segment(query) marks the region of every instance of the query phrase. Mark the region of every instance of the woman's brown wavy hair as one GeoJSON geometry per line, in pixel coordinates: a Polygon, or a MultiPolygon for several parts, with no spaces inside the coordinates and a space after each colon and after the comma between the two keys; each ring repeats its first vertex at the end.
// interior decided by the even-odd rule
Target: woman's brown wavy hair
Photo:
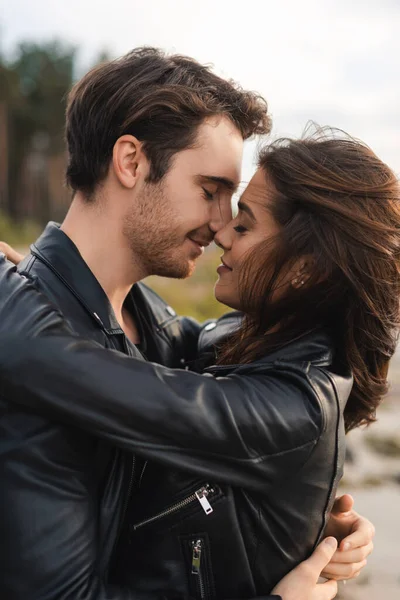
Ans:
{"type": "Polygon", "coordinates": [[[280,139],[262,150],[259,157],[259,166],[277,192],[267,206],[282,229],[274,242],[263,242],[247,256],[241,279],[242,306],[246,315],[242,326],[221,349],[218,362],[234,364],[250,362],[318,327],[328,328],[334,337],[336,346],[354,375],[354,385],[345,410],[346,430],[374,421],[376,409],[388,387],[387,379],[388,363],[394,352],[398,338],[400,283],[400,200],[399,183],[393,171],[377,157],[369,147],[339,131],[324,128],[300,140],[280,139]],[[291,287],[276,303],[271,298],[282,276],[300,257],[312,257],[307,283],[298,289],[291,287]]]}

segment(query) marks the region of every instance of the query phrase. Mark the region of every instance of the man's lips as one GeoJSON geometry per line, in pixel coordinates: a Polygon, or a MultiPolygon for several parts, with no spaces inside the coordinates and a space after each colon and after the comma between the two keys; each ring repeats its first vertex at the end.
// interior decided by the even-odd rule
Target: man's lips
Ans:
{"type": "Polygon", "coordinates": [[[206,239],[208,240],[202,239],[189,238],[191,241],[195,243],[201,247],[206,247],[211,244],[211,241],[213,240],[206,239]]]}
{"type": "Polygon", "coordinates": [[[209,245],[210,245],[211,241],[210,240],[196,239],[192,238],[188,238],[196,248],[198,256],[199,256],[204,252],[204,248],[209,245]]]}
{"type": "Polygon", "coordinates": [[[201,256],[204,251],[205,246],[208,246],[210,242],[201,240],[196,240],[192,238],[188,238],[189,240],[192,244],[196,252],[197,257],[201,256]]]}

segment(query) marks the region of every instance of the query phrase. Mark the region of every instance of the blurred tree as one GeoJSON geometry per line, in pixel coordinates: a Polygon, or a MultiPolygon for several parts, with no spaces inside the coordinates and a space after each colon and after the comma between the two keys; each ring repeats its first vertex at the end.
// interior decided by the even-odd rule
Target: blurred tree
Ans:
{"type": "Polygon", "coordinates": [[[94,62],[95,65],[100,64],[111,61],[114,57],[110,51],[108,49],[104,48],[99,53],[96,58],[94,62]]]}
{"type": "Polygon", "coordinates": [[[47,161],[49,156],[64,152],[63,133],[66,96],[73,82],[74,64],[76,49],[55,41],[43,44],[31,43],[20,43],[13,61],[7,62],[3,57],[0,72],[0,84],[1,94],[0,99],[7,108],[8,130],[8,188],[5,208],[10,215],[21,218],[25,212],[23,184],[26,177],[26,170],[33,181],[31,187],[40,197],[40,205],[34,207],[40,221],[45,221],[49,215],[49,199],[47,161]]]}

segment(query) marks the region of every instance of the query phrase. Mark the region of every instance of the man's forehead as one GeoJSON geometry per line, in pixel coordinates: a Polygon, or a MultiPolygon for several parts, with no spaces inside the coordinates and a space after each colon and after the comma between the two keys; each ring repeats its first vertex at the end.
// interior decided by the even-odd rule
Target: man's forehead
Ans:
{"type": "Polygon", "coordinates": [[[214,122],[204,123],[199,126],[197,138],[192,146],[178,153],[176,157],[176,164],[183,168],[196,179],[202,182],[208,181],[216,183],[227,189],[236,189],[240,183],[243,149],[243,139],[236,127],[227,118],[221,118],[214,122]]]}
{"type": "MultiPolygon", "coordinates": [[[[208,157],[210,162],[217,160],[219,165],[227,167],[232,166],[237,167],[238,160],[241,161],[244,143],[243,138],[238,128],[226,117],[221,117],[211,121],[207,121],[199,126],[197,139],[194,148],[198,149],[198,153],[208,157]]],[[[215,175],[220,175],[216,172],[215,175]]]]}

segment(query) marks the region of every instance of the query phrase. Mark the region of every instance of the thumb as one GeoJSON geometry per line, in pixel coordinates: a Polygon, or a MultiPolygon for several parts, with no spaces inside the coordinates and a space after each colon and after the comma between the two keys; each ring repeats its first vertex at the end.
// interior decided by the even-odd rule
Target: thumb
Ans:
{"type": "Polygon", "coordinates": [[[331,514],[337,516],[341,513],[345,513],[351,511],[353,507],[354,503],[353,497],[349,494],[345,494],[337,498],[336,499],[332,508],[331,514]]]}
{"type": "Polygon", "coordinates": [[[337,595],[338,589],[338,585],[336,580],[330,580],[316,586],[315,593],[312,597],[314,599],[315,596],[319,600],[331,600],[337,595]]]}
{"type": "Polygon", "coordinates": [[[315,576],[315,581],[316,581],[326,566],[330,561],[337,548],[337,543],[336,539],[332,537],[328,537],[321,542],[317,547],[311,556],[305,561],[315,576]]]}

